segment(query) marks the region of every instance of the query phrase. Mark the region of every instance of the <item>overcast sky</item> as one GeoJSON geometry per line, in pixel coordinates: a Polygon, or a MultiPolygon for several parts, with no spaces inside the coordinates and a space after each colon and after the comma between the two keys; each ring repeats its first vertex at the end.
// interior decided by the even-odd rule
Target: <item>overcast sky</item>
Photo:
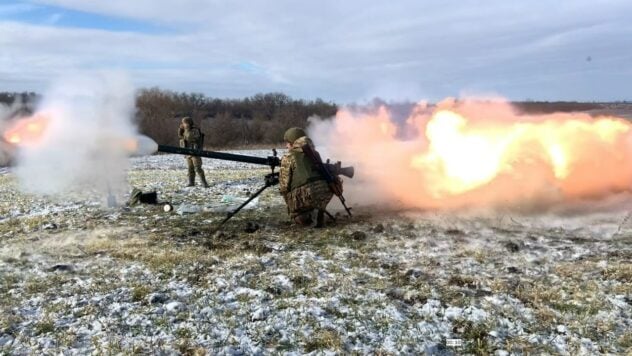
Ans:
{"type": "Polygon", "coordinates": [[[521,1],[491,0],[395,1],[321,0],[317,1],[99,0],[62,0],[10,1],[0,0],[0,91],[42,91],[56,78],[72,72],[112,69],[127,71],[138,87],[156,86],[179,91],[198,92],[217,97],[244,97],[260,92],[281,91],[294,97],[312,99],[317,97],[342,103],[366,100],[377,96],[393,100],[438,100],[447,96],[500,95],[511,99],[576,100],[620,100],[632,98],[632,0],[521,1]]]}

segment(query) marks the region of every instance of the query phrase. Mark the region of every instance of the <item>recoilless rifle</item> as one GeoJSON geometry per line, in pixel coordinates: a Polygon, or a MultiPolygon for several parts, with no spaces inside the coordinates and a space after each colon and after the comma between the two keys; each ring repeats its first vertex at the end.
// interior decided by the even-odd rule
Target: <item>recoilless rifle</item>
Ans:
{"type": "MultiPolygon", "coordinates": [[[[276,149],[272,150],[272,156],[262,157],[196,149],[164,145],[158,145],[158,152],[201,157],[238,162],[269,166],[272,172],[264,176],[264,185],[254,193],[244,202],[239,207],[228,213],[219,225],[218,228],[229,220],[266,189],[279,183],[279,173],[274,170],[280,166],[280,159],[278,158],[276,149]]],[[[328,184],[333,193],[338,197],[349,216],[351,216],[350,208],[347,207],[339,185],[335,184],[341,175],[351,178],[354,176],[354,167],[342,167],[341,162],[332,163],[328,160],[323,163],[317,152],[313,150],[309,145],[303,146],[303,151],[312,162],[328,184]]]]}

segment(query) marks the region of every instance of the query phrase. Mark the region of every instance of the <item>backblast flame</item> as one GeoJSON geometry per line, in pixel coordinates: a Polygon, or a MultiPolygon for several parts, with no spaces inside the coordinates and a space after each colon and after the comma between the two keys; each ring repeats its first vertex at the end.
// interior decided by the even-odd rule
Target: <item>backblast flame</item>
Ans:
{"type": "Polygon", "coordinates": [[[3,136],[6,141],[16,145],[25,146],[29,146],[38,145],[43,139],[50,120],[48,115],[40,113],[33,116],[21,119],[19,119],[14,123],[4,132],[3,136]]]}
{"type": "MultiPolygon", "coordinates": [[[[18,146],[28,147],[32,147],[41,145],[51,125],[51,114],[39,113],[34,114],[36,115],[18,120],[9,127],[3,134],[4,139],[8,142],[18,146]]],[[[123,139],[114,136],[108,138],[107,142],[103,142],[103,150],[121,149],[129,155],[144,155],[151,154],[157,151],[157,145],[151,138],[141,135],[137,135],[133,137],[123,139]]]]}
{"type": "MultiPolygon", "coordinates": [[[[452,101],[441,103],[434,108],[416,107],[403,126],[396,127],[383,107],[374,115],[358,114],[345,110],[338,113],[329,134],[328,154],[357,163],[360,180],[364,179],[380,192],[382,201],[398,201],[406,205],[419,208],[532,203],[601,196],[630,189],[632,185],[632,153],[631,124],[624,119],[613,117],[593,118],[586,113],[553,114],[534,116],[518,115],[507,102],[484,102],[468,100],[458,102],[452,101]],[[398,136],[410,137],[410,130],[418,133],[413,141],[401,141],[398,136]],[[409,131],[403,135],[401,129],[409,131]]],[[[361,188],[356,199],[361,200],[367,196],[367,188],[361,188]]]]}

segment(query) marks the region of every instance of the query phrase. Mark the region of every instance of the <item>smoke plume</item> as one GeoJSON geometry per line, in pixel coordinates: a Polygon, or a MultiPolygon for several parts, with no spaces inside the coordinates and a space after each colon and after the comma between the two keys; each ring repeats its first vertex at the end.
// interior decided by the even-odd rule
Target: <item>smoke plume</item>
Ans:
{"type": "MultiPolygon", "coordinates": [[[[9,124],[10,124],[9,119],[13,118],[18,112],[24,108],[24,106],[19,96],[10,104],[0,103],[0,133],[4,131],[9,124]]],[[[0,137],[0,167],[8,165],[10,162],[13,151],[12,147],[0,137]]]]}
{"type": "Polygon", "coordinates": [[[120,193],[125,190],[125,173],[128,166],[128,153],[125,147],[125,142],[135,137],[135,128],[131,121],[134,110],[134,88],[124,75],[116,73],[101,73],[99,74],[67,77],[57,82],[44,96],[35,114],[27,120],[34,120],[26,127],[39,132],[40,136],[32,138],[27,142],[20,142],[15,172],[19,179],[21,187],[26,191],[39,194],[53,194],[71,191],[86,191],[92,194],[110,195],[120,193]]]}
{"type": "Polygon", "coordinates": [[[416,104],[404,120],[392,113],[387,104],[368,109],[351,108],[341,109],[332,120],[310,119],[309,133],[323,154],[356,166],[356,178],[344,185],[349,199],[360,204],[369,204],[387,207],[431,209],[474,207],[506,207],[528,210],[593,198],[602,198],[618,192],[629,191],[632,185],[632,149],[631,124],[623,119],[611,117],[592,117],[585,113],[561,113],[542,115],[521,115],[505,100],[460,100],[448,99],[436,105],[416,104]]]}

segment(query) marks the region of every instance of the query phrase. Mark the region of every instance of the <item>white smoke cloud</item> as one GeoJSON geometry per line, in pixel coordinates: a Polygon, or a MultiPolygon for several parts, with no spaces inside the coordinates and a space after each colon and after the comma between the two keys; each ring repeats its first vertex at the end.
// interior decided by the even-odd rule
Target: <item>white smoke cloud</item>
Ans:
{"type": "Polygon", "coordinates": [[[71,191],[75,192],[82,191],[106,195],[122,193],[126,189],[125,177],[128,160],[124,143],[135,137],[136,130],[132,122],[134,106],[134,88],[126,76],[121,73],[102,73],[75,75],[66,77],[56,82],[45,95],[34,117],[46,117],[48,122],[44,135],[38,145],[27,145],[19,149],[15,171],[22,189],[28,192],[39,194],[58,194],[71,191]]]}

